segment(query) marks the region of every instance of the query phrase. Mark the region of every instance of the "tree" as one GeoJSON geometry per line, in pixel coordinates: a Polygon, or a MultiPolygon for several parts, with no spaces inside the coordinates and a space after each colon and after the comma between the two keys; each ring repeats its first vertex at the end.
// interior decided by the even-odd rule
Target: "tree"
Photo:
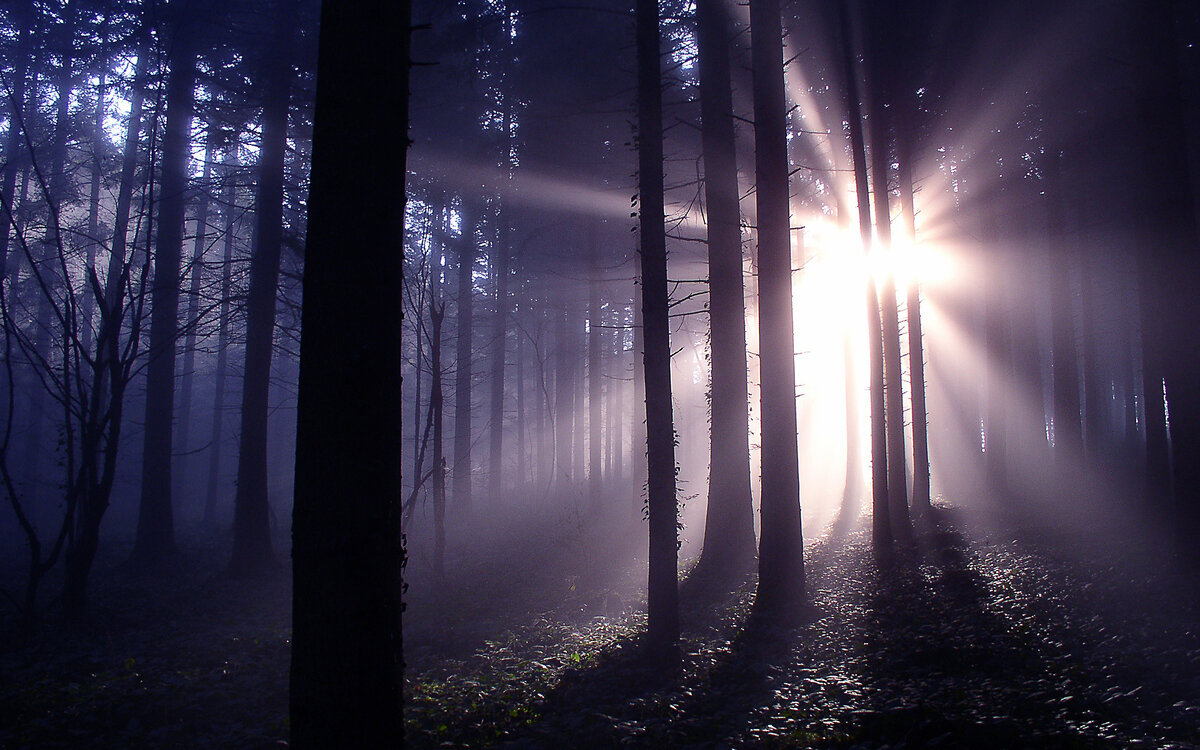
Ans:
{"type": "Polygon", "coordinates": [[[659,14],[656,0],[637,0],[636,10],[638,174],[638,188],[644,354],[649,542],[648,617],[648,644],[650,658],[669,660],[676,650],[679,632],[677,561],[677,508],[670,366],[669,313],[663,185],[663,149],[659,14]]]}
{"type": "Polygon", "coordinates": [[[779,0],[751,0],[751,19],[758,244],[760,385],[761,397],[761,526],[756,610],[766,613],[785,612],[800,604],[804,590],[803,541],[801,532],[792,295],[792,272],[782,28],[779,0]]]}
{"type": "Polygon", "coordinates": [[[162,152],[162,176],[160,185],[158,231],[155,247],[151,305],[141,492],[136,539],[133,556],[140,564],[151,564],[162,560],[175,550],[172,498],[172,460],[176,346],[179,327],[179,282],[187,190],[191,124],[194,108],[194,85],[196,73],[196,54],[192,13],[195,8],[186,0],[170,6],[171,41],[168,62],[170,71],[167,83],[167,115],[162,152]]]}
{"type": "MultiPolygon", "coordinates": [[[[867,274],[866,291],[870,368],[872,498],[872,541],[877,556],[891,550],[894,539],[890,520],[888,494],[886,411],[884,387],[883,339],[879,297],[874,275],[867,274]]],[[[854,167],[860,239],[864,252],[871,246],[872,230],[865,146],[858,86],[858,76],[853,62],[854,56],[848,9],[848,0],[836,0],[838,13],[839,49],[845,84],[849,131],[854,167]]]]}
{"type": "Polygon", "coordinates": [[[710,480],[703,549],[696,572],[744,572],[752,566],[755,550],[750,480],[748,394],[744,292],[740,216],[730,68],[730,23],[727,7],[719,0],[698,0],[696,10],[709,263],[709,295],[711,370],[710,480]]]}
{"type": "Polygon", "coordinates": [[[235,497],[234,542],[229,574],[236,576],[253,575],[274,567],[274,556],[271,548],[267,470],[267,443],[268,401],[283,227],[282,207],[291,67],[290,50],[294,43],[292,24],[296,15],[295,0],[276,0],[272,13],[273,41],[265,60],[264,90],[268,93],[263,108],[262,142],[255,216],[255,246],[250,269],[250,285],[247,303],[245,378],[243,384],[241,441],[239,453],[237,490],[235,497]]]}
{"type": "Polygon", "coordinates": [[[401,326],[408,89],[410,1],[322,4],[304,285],[293,531],[294,588],[291,675],[291,743],[298,748],[391,748],[403,743],[401,598],[403,553],[400,524],[401,474],[401,326]]]}
{"type": "MultiPolygon", "coordinates": [[[[889,270],[883,277],[879,299],[882,323],[887,446],[887,478],[889,513],[894,535],[901,540],[910,539],[912,531],[908,505],[901,358],[895,273],[889,270]]],[[[889,146],[892,100],[892,79],[889,68],[895,64],[885,50],[883,23],[883,5],[868,14],[868,35],[871,41],[870,61],[872,141],[871,168],[875,203],[876,253],[886,256],[895,252],[892,244],[889,182],[888,178],[890,165],[889,146]]]]}

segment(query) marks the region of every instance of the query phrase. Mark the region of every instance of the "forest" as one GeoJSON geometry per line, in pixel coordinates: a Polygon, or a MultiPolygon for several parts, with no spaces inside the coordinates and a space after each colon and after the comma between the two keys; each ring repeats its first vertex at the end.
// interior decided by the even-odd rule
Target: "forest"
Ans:
{"type": "Polygon", "coordinates": [[[1187,748],[1200,746],[1200,336],[1200,26],[1200,4],[1183,0],[362,0],[2,0],[0,25],[0,748],[938,748],[1187,748]]]}

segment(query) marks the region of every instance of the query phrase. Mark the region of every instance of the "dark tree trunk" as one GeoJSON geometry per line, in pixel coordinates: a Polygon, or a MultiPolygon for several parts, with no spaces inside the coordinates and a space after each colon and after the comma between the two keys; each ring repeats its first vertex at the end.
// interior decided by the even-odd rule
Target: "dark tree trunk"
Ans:
{"type": "Polygon", "coordinates": [[[292,745],[298,749],[339,747],[392,748],[403,745],[402,567],[404,560],[400,524],[402,422],[401,403],[404,186],[407,121],[410,3],[370,1],[353,4],[326,3],[322,5],[304,291],[298,412],[293,543],[294,578],[290,716],[292,745]]]}
{"type": "Polygon", "coordinates": [[[603,372],[601,360],[603,330],[601,326],[600,291],[598,248],[594,225],[589,230],[589,268],[590,276],[588,284],[588,393],[588,492],[590,501],[594,504],[599,501],[602,476],[602,440],[605,433],[602,422],[603,372]]]}
{"type": "MultiPolygon", "coordinates": [[[[444,576],[446,487],[446,460],[444,454],[444,404],[442,354],[442,335],[445,310],[442,288],[442,263],[445,228],[441,225],[434,243],[433,260],[430,283],[430,359],[431,377],[430,412],[433,423],[433,466],[434,562],[434,572],[439,579],[444,576]]],[[[445,208],[441,207],[439,216],[444,216],[445,208]]]]}
{"type": "MultiPolygon", "coordinates": [[[[920,516],[927,516],[931,510],[928,440],[928,420],[926,398],[925,356],[921,310],[920,279],[914,271],[908,281],[906,292],[908,335],[908,350],[911,388],[910,395],[913,442],[913,468],[912,511],[920,516]]],[[[904,92],[896,128],[898,179],[902,214],[909,240],[915,246],[917,241],[915,215],[913,174],[914,118],[914,102],[908,100],[909,93],[904,92]]]]}
{"type": "Polygon", "coordinates": [[[722,0],[699,0],[696,6],[708,243],[711,374],[710,476],[703,548],[697,571],[739,574],[752,568],[755,552],[754,523],[750,481],[748,395],[744,293],[739,199],[730,68],[730,17],[722,0]]]}
{"type": "Polygon", "coordinates": [[[554,396],[553,421],[554,465],[555,486],[558,492],[563,495],[570,490],[571,481],[572,445],[571,435],[573,399],[572,395],[571,370],[572,343],[570,333],[566,300],[564,294],[555,311],[554,334],[555,359],[554,364],[554,396]]]}
{"type": "Polygon", "coordinates": [[[222,202],[224,217],[223,255],[220,306],[217,339],[217,357],[214,376],[214,393],[211,435],[209,450],[203,525],[206,529],[213,530],[217,527],[217,503],[221,488],[220,469],[223,447],[223,423],[228,362],[229,334],[229,322],[231,307],[231,276],[236,225],[235,216],[237,211],[234,181],[234,164],[228,151],[225,158],[223,174],[222,202]]]}
{"type": "Polygon", "coordinates": [[[162,176],[160,186],[158,232],[155,249],[151,305],[141,492],[136,539],[133,556],[140,565],[150,565],[163,559],[175,550],[172,493],[172,423],[174,414],[176,341],[178,333],[179,279],[188,178],[187,167],[190,145],[190,129],[193,116],[196,61],[187,3],[173,10],[172,39],[168,60],[170,71],[167,84],[167,117],[162,153],[162,176]]]}
{"type": "MultiPolygon", "coordinates": [[[[890,551],[894,540],[890,518],[888,499],[886,407],[884,385],[883,339],[879,297],[874,275],[867,273],[866,292],[870,369],[872,504],[872,538],[876,555],[890,551]]],[[[854,65],[854,53],[847,6],[848,0],[838,0],[839,49],[846,88],[846,99],[854,167],[860,236],[864,254],[868,252],[872,241],[872,230],[868,179],[857,72],[854,65]]]]}
{"type": "Polygon", "coordinates": [[[473,369],[473,319],[474,299],[473,272],[475,261],[475,214],[470,208],[469,200],[464,197],[461,235],[458,248],[457,291],[457,330],[455,372],[455,404],[452,491],[456,507],[469,511],[472,501],[471,441],[473,369]]]}
{"type": "Polygon", "coordinates": [[[657,0],[636,0],[638,177],[639,219],[644,337],[644,355],[649,535],[648,616],[648,646],[651,659],[669,661],[675,655],[679,633],[675,461],[670,362],[668,290],[663,185],[663,148],[659,18],[657,0]]]}
{"type": "Polygon", "coordinates": [[[8,100],[10,113],[8,131],[4,153],[4,162],[0,172],[0,200],[4,201],[5,213],[0,231],[0,283],[7,279],[9,270],[8,251],[15,218],[11,213],[16,207],[14,192],[18,168],[23,160],[17,157],[23,150],[24,129],[16,125],[21,119],[21,106],[26,100],[26,80],[31,54],[34,18],[34,3],[18,2],[12,5],[13,23],[17,28],[17,39],[14,51],[13,73],[11,81],[11,96],[8,100]]]}
{"type": "Polygon", "coordinates": [[[493,340],[490,399],[489,458],[489,488],[492,493],[500,493],[502,489],[505,371],[507,347],[507,329],[510,305],[508,297],[510,254],[510,230],[507,219],[501,217],[500,241],[495,250],[496,254],[495,305],[492,334],[493,340]]]}
{"type": "Polygon", "coordinates": [[[268,93],[263,109],[262,143],[255,214],[255,245],[251,262],[247,305],[245,370],[243,382],[241,434],[235,500],[233,551],[228,571],[232,576],[251,576],[273,568],[275,564],[270,535],[267,454],[270,374],[276,313],[276,299],[282,247],[282,207],[291,68],[289,51],[292,45],[291,21],[295,16],[295,0],[277,0],[273,50],[269,56],[264,88],[268,93]]]}
{"type": "MultiPolygon", "coordinates": [[[[901,354],[895,271],[889,269],[881,280],[880,299],[884,362],[889,516],[895,538],[902,540],[911,540],[912,530],[908,504],[901,354]]],[[[872,147],[870,151],[872,180],[875,208],[876,245],[874,252],[885,257],[893,254],[890,209],[889,170],[891,159],[889,153],[891,117],[890,97],[891,81],[884,68],[894,61],[885,59],[880,12],[875,11],[867,24],[872,42],[869,58],[871,90],[870,94],[872,147]]]]}
{"type": "Polygon", "coordinates": [[[804,591],[803,544],[800,513],[790,234],[790,212],[781,13],[778,0],[751,0],[751,19],[759,275],[758,279],[761,412],[761,528],[756,609],[765,613],[791,610],[801,602],[804,591]]]}
{"type": "Polygon", "coordinates": [[[1047,176],[1046,196],[1047,204],[1047,221],[1052,263],[1051,267],[1052,369],[1054,454],[1060,469],[1075,465],[1082,459],[1082,426],[1079,375],[1079,353],[1077,348],[1070,274],[1074,256],[1067,244],[1064,204],[1063,154],[1055,152],[1047,176]]]}

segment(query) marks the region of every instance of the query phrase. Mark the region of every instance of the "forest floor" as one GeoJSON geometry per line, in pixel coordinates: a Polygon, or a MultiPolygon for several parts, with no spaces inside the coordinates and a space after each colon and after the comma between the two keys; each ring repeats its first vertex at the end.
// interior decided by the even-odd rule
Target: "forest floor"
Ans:
{"type": "MultiPolygon", "coordinates": [[[[412,747],[941,747],[1186,748],[1200,746],[1200,610],[1162,572],[1159,556],[1133,545],[1073,542],[1044,534],[985,533],[958,512],[941,511],[938,527],[921,534],[916,548],[882,569],[873,559],[866,528],[820,538],[806,550],[809,601],[799,622],[785,629],[750,621],[753,586],[745,581],[729,594],[685,585],[682,604],[683,646],[679,668],[663,672],[643,665],[638,634],[644,626],[640,565],[612,564],[643,544],[632,532],[588,542],[547,534],[448,560],[449,578],[437,584],[414,557],[405,635],[408,666],[407,736],[412,747]]],[[[0,651],[0,748],[274,747],[286,743],[289,595],[287,575],[248,584],[222,580],[202,549],[161,577],[129,578],[115,549],[97,571],[90,623],[69,629],[49,621],[34,638],[7,639],[0,651]]]]}

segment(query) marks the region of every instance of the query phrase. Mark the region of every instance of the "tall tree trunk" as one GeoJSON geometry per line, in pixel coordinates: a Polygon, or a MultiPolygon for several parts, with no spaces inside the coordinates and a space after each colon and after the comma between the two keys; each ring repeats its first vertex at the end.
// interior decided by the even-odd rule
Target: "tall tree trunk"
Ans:
{"type": "Polygon", "coordinates": [[[490,398],[489,459],[489,488],[492,493],[502,493],[502,478],[505,372],[509,310],[508,292],[510,268],[510,241],[511,233],[508,220],[503,215],[500,219],[500,238],[496,248],[495,306],[492,331],[493,343],[490,398]]]}
{"type": "Polygon", "coordinates": [[[1067,244],[1064,204],[1063,154],[1056,149],[1047,175],[1046,197],[1048,231],[1052,257],[1051,269],[1052,369],[1054,454],[1060,469],[1076,465],[1082,458],[1082,424],[1079,379],[1079,353],[1077,348],[1070,274],[1074,256],[1067,244]]]}
{"type": "Polygon", "coordinates": [[[463,198],[462,230],[458,250],[457,291],[458,312],[455,369],[455,405],[452,492],[457,508],[469,511],[472,501],[471,441],[473,369],[473,317],[474,299],[473,272],[475,261],[475,213],[470,209],[469,199],[463,198]]]}
{"type": "Polygon", "coordinates": [[[791,610],[801,602],[804,591],[803,544],[800,513],[792,291],[792,273],[785,96],[781,13],[778,0],[751,0],[751,19],[758,244],[759,343],[761,407],[761,530],[759,552],[759,578],[755,608],[765,613],[791,610]]]}
{"type": "Polygon", "coordinates": [[[293,634],[290,688],[291,743],[298,749],[338,747],[387,748],[403,746],[402,568],[404,560],[400,523],[402,415],[401,403],[404,187],[407,126],[410,1],[322,4],[305,272],[297,432],[293,556],[294,565],[293,634]]]}
{"type": "Polygon", "coordinates": [[[568,492],[571,484],[572,454],[571,450],[572,396],[570,368],[570,359],[572,352],[565,295],[561,296],[555,311],[554,330],[554,399],[553,416],[554,473],[556,490],[561,494],[568,492]]]}
{"type": "Polygon", "coordinates": [[[636,0],[638,177],[639,219],[644,335],[644,355],[649,539],[648,612],[648,648],[651,659],[669,661],[675,654],[679,631],[677,553],[677,505],[675,475],[674,431],[670,372],[669,309],[665,233],[661,75],[659,18],[657,0],[636,0]]]}
{"type": "Polygon", "coordinates": [[[751,569],[755,553],[749,451],[748,388],[744,294],[740,216],[730,68],[730,21],[728,7],[720,0],[699,0],[696,7],[708,244],[711,379],[710,474],[703,548],[697,571],[738,574],[751,569]]]}
{"type": "MultiPolygon", "coordinates": [[[[910,274],[906,290],[911,413],[913,441],[913,472],[912,509],[918,515],[927,517],[931,509],[928,440],[928,420],[926,398],[925,356],[921,310],[920,278],[915,271],[910,274]]],[[[898,179],[902,215],[909,241],[915,248],[917,241],[915,214],[913,172],[913,161],[915,102],[909,101],[909,92],[902,92],[896,130],[898,179]]]]}
{"type": "MultiPolygon", "coordinates": [[[[444,404],[442,355],[442,335],[445,310],[442,288],[442,263],[445,229],[443,224],[439,229],[439,238],[434,242],[433,266],[430,282],[430,356],[431,378],[430,411],[433,421],[433,466],[434,562],[434,574],[440,579],[444,576],[446,488],[446,460],[444,454],[444,404]]],[[[446,207],[440,207],[439,217],[444,217],[446,207]]]]}
{"type": "Polygon", "coordinates": [[[168,61],[170,69],[167,85],[167,118],[162,153],[162,176],[160,186],[158,232],[155,249],[146,387],[146,401],[141,490],[134,559],[145,566],[160,561],[175,550],[172,493],[172,424],[174,412],[176,343],[179,324],[179,279],[188,178],[191,121],[193,117],[196,58],[188,2],[173,8],[172,37],[168,61]]]}
{"type": "Polygon", "coordinates": [[[205,245],[208,237],[207,230],[211,184],[211,167],[214,156],[213,144],[210,134],[207,138],[200,187],[197,193],[197,203],[195,211],[195,233],[190,264],[190,269],[187,312],[184,320],[186,331],[184,338],[182,371],[180,375],[180,399],[178,431],[178,444],[183,454],[176,473],[177,484],[185,487],[190,486],[191,470],[193,458],[189,450],[192,419],[192,405],[195,377],[195,353],[200,314],[200,292],[204,266],[205,245]]]}
{"type": "Polygon", "coordinates": [[[17,124],[23,120],[22,105],[26,100],[26,81],[31,54],[34,19],[34,3],[16,2],[12,7],[12,22],[17,28],[17,40],[14,50],[13,73],[11,81],[11,95],[8,100],[10,112],[9,123],[4,152],[4,162],[0,170],[0,199],[5,203],[3,225],[0,229],[0,284],[6,280],[9,272],[8,251],[15,218],[11,213],[17,206],[14,193],[19,165],[26,160],[17,158],[23,151],[25,131],[17,124]]]}
{"type": "Polygon", "coordinates": [[[245,370],[243,382],[241,432],[235,500],[233,551],[228,571],[232,576],[251,576],[273,568],[275,563],[270,536],[267,455],[270,375],[276,314],[276,300],[281,259],[283,191],[291,72],[292,20],[295,16],[295,0],[277,0],[274,47],[269,57],[265,80],[268,97],[264,103],[258,187],[255,211],[255,245],[250,267],[250,279],[247,303],[245,370]]]}
{"type": "MultiPolygon", "coordinates": [[[[901,540],[911,539],[912,531],[908,503],[901,353],[895,270],[889,269],[881,281],[880,298],[885,378],[885,395],[889,516],[895,537],[901,540]]],[[[891,227],[889,177],[890,158],[889,147],[891,118],[890,103],[890,81],[885,73],[885,65],[891,62],[884,59],[878,10],[867,23],[872,41],[870,59],[872,89],[870,93],[872,147],[870,151],[872,180],[875,205],[876,254],[885,257],[893,254],[891,227]]]]}
{"type": "MultiPolygon", "coordinates": [[[[875,554],[883,554],[890,550],[894,539],[889,509],[887,454],[886,406],[884,385],[883,336],[879,296],[874,275],[867,273],[866,292],[870,371],[872,497],[872,536],[875,554]]],[[[854,55],[847,0],[836,0],[838,4],[839,48],[846,89],[846,99],[855,178],[860,238],[864,253],[868,252],[872,242],[872,228],[868,179],[857,72],[854,65],[854,55]]]]}
{"type": "Polygon", "coordinates": [[[231,279],[234,243],[237,228],[235,218],[237,210],[234,177],[235,166],[231,150],[226,152],[223,173],[222,203],[224,215],[224,225],[221,293],[217,340],[217,359],[215,367],[213,408],[203,523],[206,529],[213,530],[217,527],[217,503],[221,488],[220,473],[223,437],[223,423],[228,362],[229,334],[229,323],[231,308],[231,279]]]}
{"type": "Polygon", "coordinates": [[[603,330],[601,326],[600,290],[598,249],[594,223],[589,229],[589,258],[590,276],[588,286],[588,313],[589,317],[588,344],[588,403],[589,413],[588,424],[589,430],[588,491],[590,501],[594,504],[599,501],[602,475],[602,438],[605,433],[602,422],[602,382],[603,370],[601,360],[603,330]]]}

